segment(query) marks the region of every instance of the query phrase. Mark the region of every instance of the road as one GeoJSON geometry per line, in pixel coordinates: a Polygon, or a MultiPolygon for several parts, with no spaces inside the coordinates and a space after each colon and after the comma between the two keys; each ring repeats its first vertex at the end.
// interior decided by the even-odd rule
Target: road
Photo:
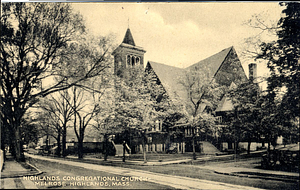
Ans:
{"type": "MultiPolygon", "coordinates": [[[[100,165],[63,160],[58,160],[46,157],[34,155],[27,155],[39,161],[35,164],[42,169],[46,170],[46,176],[44,173],[44,177],[53,177],[52,182],[56,182],[56,184],[52,184],[52,187],[63,188],[63,187],[70,188],[100,188],[109,188],[150,189],[168,189],[172,188],[183,189],[245,189],[249,190],[252,189],[259,189],[252,187],[225,183],[179,176],[177,175],[169,175],[134,169],[100,165]],[[58,187],[58,180],[59,181],[64,184],[58,187]],[[97,183],[103,182],[102,185],[97,183]],[[119,181],[115,181],[117,177],[119,181]],[[54,174],[60,174],[57,176],[54,174]],[[105,180],[102,178],[106,177],[105,180]]],[[[51,186],[51,180],[46,180],[42,178],[35,180],[38,182],[44,181],[51,186]]],[[[41,184],[39,186],[43,188],[41,184]]]]}
{"type": "Polygon", "coordinates": [[[132,179],[124,178],[128,176],[122,175],[117,175],[110,173],[96,170],[56,163],[52,163],[41,160],[30,161],[41,170],[44,172],[41,175],[28,177],[28,181],[29,180],[33,181],[38,188],[43,189],[49,189],[47,188],[56,189],[166,189],[171,187],[144,181],[140,181],[132,179]]]}
{"type": "Polygon", "coordinates": [[[231,175],[227,175],[219,174],[214,172],[214,168],[218,167],[229,172],[230,173],[232,168],[240,168],[238,167],[247,168],[254,168],[260,165],[260,158],[252,158],[248,159],[240,159],[237,161],[226,161],[210,162],[190,164],[176,164],[161,166],[136,166],[126,165],[126,167],[134,167],[134,169],[138,169],[150,171],[156,173],[161,173],[173,175],[187,176],[193,178],[226,183],[245,186],[249,186],[263,189],[282,190],[280,189],[299,190],[299,183],[293,182],[288,182],[280,180],[269,180],[259,177],[252,176],[246,177],[240,177],[231,175]]]}

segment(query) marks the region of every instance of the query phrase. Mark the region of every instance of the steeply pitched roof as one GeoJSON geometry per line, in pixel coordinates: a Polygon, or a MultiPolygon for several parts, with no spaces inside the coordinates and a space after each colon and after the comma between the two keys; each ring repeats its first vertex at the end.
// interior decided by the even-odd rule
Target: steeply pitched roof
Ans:
{"type": "Polygon", "coordinates": [[[180,82],[180,77],[184,77],[185,73],[186,70],[198,68],[199,69],[205,68],[205,67],[209,69],[212,75],[213,76],[214,76],[227,56],[230,51],[231,51],[233,47],[229,47],[216,54],[213,55],[184,69],[150,61],[147,63],[150,64],[160,81],[167,91],[167,92],[171,97],[171,94],[169,93],[176,94],[179,96],[184,99],[187,99],[187,93],[184,87],[180,82]]]}
{"type": "MultiPolygon", "coordinates": [[[[215,111],[217,112],[230,111],[234,109],[234,106],[232,101],[228,95],[226,94],[225,94],[219,103],[217,109],[215,111]]],[[[233,81],[229,87],[229,90],[232,90],[238,86],[236,85],[233,81]]]]}
{"type": "Polygon", "coordinates": [[[170,97],[174,100],[174,99],[179,97],[180,98],[184,100],[188,99],[187,98],[187,92],[184,86],[180,82],[180,78],[185,76],[184,75],[185,73],[184,69],[159,63],[149,61],[146,67],[151,67],[170,97]]]}
{"type": "MultiPolygon", "coordinates": [[[[189,102],[188,98],[188,94],[185,86],[180,82],[184,81],[179,79],[185,77],[187,71],[192,70],[196,68],[203,72],[209,72],[209,77],[215,77],[219,71],[222,65],[231,51],[235,51],[233,47],[230,47],[223,50],[222,51],[211,56],[188,67],[184,69],[155,62],[149,61],[146,67],[150,65],[167,92],[171,99],[176,99],[185,103],[189,102]]],[[[225,95],[220,102],[218,106],[216,111],[228,111],[233,109],[233,105],[230,99],[225,95]]],[[[204,110],[206,106],[201,104],[199,112],[204,110]]],[[[229,87],[229,88],[233,88],[236,86],[233,81],[229,87]]]]}
{"type": "Polygon", "coordinates": [[[233,48],[233,46],[230,47],[225,49],[207,58],[192,65],[186,68],[187,69],[193,69],[197,68],[199,69],[203,69],[207,68],[212,76],[212,77],[216,74],[218,70],[229,53],[233,48]]]}
{"type": "Polygon", "coordinates": [[[216,110],[214,111],[218,112],[231,111],[235,108],[234,107],[233,104],[231,100],[228,96],[225,95],[220,102],[216,110]]]}
{"type": "Polygon", "coordinates": [[[122,43],[130,44],[131,45],[135,46],[135,43],[133,37],[129,28],[128,28],[126,32],[125,36],[122,43]]]}

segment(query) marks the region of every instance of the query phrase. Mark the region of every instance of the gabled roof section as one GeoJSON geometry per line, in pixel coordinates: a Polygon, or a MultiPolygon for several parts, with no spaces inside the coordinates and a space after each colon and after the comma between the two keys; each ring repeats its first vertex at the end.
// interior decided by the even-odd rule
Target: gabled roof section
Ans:
{"type": "Polygon", "coordinates": [[[232,82],[229,87],[229,90],[232,90],[238,87],[237,86],[234,82],[232,82]]]}
{"type": "Polygon", "coordinates": [[[129,28],[128,28],[126,32],[125,36],[122,43],[128,44],[134,46],[135,46],[135,43],[133,37],[129,28]]]}
{"type": "Polygon", "coordinates": [[[207,58],[192,65],[186,68],[187,69],[193,69],[198,68],[196,69],[201,69],[201,70],[206,68],[209,69],[209,73],[212,74],[212,77],[216,74],[223,62],[226,58],[229,53],[233,48],[233,46],[230,47],[225,49],[207,58]]]}
{"type": "Polygon", "coordinates": [[[231,100],[228,96],[225,95],[220,102],[216,110],[214,111],[219,112],[233,111],[234,110],[234,106],[231,100]]]}
{"type": "Polygon", "coordinates": [[[185,73],[185,70],[180,68],[163,64],[150,61],[149,60],[146,67],[151,67],[169,96],[173,100],[179,98],[183,100],[187,100],[187,92],[184,86],[180,81],[180,77],[184,77],[185,73]]]}
{"type": "MultiPolygon", "coordinates": [[[[234,110],[234,106],[232,101],[228,95],[226,94],[225,94],[219,103],[217,109],[214,111],[219,112],[233,111],[234,110]]],[[[233,81],[229,87],[229,90],[233,90],[233,89],[237,88],[237,86],[233,81]]]]}

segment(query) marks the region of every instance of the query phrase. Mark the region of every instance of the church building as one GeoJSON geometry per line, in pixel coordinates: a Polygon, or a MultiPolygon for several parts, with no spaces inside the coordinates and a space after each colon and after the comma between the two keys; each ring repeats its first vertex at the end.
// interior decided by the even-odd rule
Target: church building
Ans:
{"type": "MultiPolygon", "coordinates": [[[[179,99],[183,102],[188,102],[188,94],[185,88],[178,80],[178,78],[188,71],[197,69],[206,74],[210,78],[215,80],[219,84],[228,88],[232,88],[241,82],[249,80],[246,75],[238,56],[233,46],[231,46],[217,53],[186,68],[180,68],[152,61],[148,61],[145,66],[145,70],[154,72],[158,80],[165,90],[168,95],[171,99],[179,99]]],[[[114,72],[118,75],[122,74],[122,69],[138,66],[144,67],[144,55],[146,52],[142,47],[136,46],[133,36],[129,28],[128,28],[122,42],[115,50],[112,54],[114,57],[114,72]]],[[[152,139],[148,142],[147,151],[165,152],[170,145],[167,144],[165,137],[159,131],[163,130],[163,125],[165,125],[158,120],[157,125],[158,125],[155,131],[149,131],[149,136],[152,139]]],[[[191,143],[188,139],[191,137],[192,129],[187,126],[181,126],[180,130],[184,131],[186,142],[181,142],[174,140],[175,145],[179,153],[180,152],[191,151],[191,143]]],[[[219,113],[220,121],[222,120],[222,112],[233,110],[233,106],[230,100],[224,94],[215,111],[219,113]]],[[[255,77],[256,67],[253,63],[250,67],[249,65],[251,77],[255,77]]],[[[205,106],[201,109],[204,110],[205,106]]]]}

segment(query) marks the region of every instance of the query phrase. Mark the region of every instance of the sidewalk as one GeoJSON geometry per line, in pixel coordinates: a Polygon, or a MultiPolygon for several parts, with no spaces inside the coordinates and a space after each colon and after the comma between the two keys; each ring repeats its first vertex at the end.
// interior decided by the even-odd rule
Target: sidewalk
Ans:
{"type": "Polygon", "coordinates": [[[36,175],[40,172],[35,170],[31,168],[25,169],[20,163],[16,162],[10,154],[8,154],[5,162],[4,165],[3,171],[1,173],[1,189],[37,189],[37,188],[32,181],[27,180],[23,180],[23,176],[34,175],[36,175]]]}
{"type": "MultiPolygon", "coordinates": [[[[160,161],[162,162],[156,161],[148,161],[145,163],[144,161],[132,160],[128,160],[127,158],[125,162],[123,162],[121,157],[117,158],[111,158],[111,157],[107,160],[117,163],[121,163],[135,165],[153,166],[162,165],[176,164],[183,163],[191,162],[193,160],[191,159],[176,160],[170,161],[160,161]]],[[[84,158],[84,160],[95,161],[100,161],[104,159],[94,158],[84,158]]],[[[73,160],[78,158],[75,156],[68,156],[65,158],[69,158],[73,160]]]]}
{"type": "MultiPolygon", "coordinates": [[[[120,163],[136,165],[153,166],[167,165],[172,164],[176,164],[194,162],[192,163],[211,161],[221,161],[228,160],[232,159],[233,161],[235,155],[229,154],[231,155],[226,155],[228,154],[224,155],[217,155],[219,156],[213,155],[207,155],[197,156],[197,159],[195,160],[192,159],[192,155],[190,155],[190,158],[185,157],[185,158],[173,160],[165,160],[159,161],[149,160],[145,163],[144,161],[140,160],[134,160],[126,158],[126,163],[122,162],[122,157],[109,157],[109,159],[108,160],[116,163],[120,163]]],[[[94,158],[84,157],[84,160],[95,161],[101,161],[104,159],[94,158]]],[[[75,159],[76,161],[78,157],[69,155],[69,156],[65,157],[73,160],[75,159]]],[[[256,151],[251,154],[257,154],[265,152],[266,151],[256,151]]],[[[246,153],[242,153],[244,154],[239,154],[242,155],[246,155],[246,153]]],[[[176,156],[176,154],[173,155],[176,156]]]]}

